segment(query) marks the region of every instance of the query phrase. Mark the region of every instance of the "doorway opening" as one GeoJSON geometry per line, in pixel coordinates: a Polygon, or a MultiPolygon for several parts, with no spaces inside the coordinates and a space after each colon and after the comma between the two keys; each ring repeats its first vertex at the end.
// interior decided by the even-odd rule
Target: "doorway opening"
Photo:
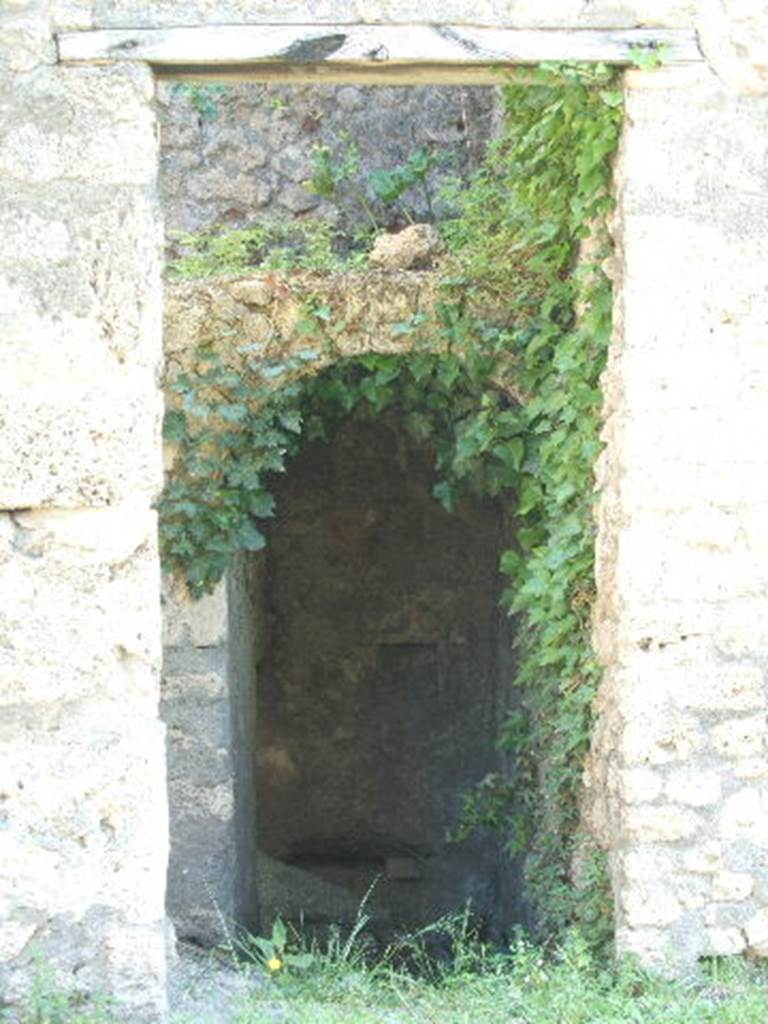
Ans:
{"type": "MultiPolygon", "coordinates": [[[[313,926],[352,923],[365,897],[378,933],[424,926],[446,912],[470,908],[495,933],[524,916],[520,880],[493,833],[452,843],[464,794],[483,777],[504,767],[495,740],[510,707],[513,671],[510,620],[500,608],[499,554],[510,542],[501,501],[465,500],[450,514],[434,499],[434,452],[410,439],[394,411],[371,421],[349,420],[327,443],[308,443],[273,488],[277,507],[263,554],[241,556],[226,585],[197,605],[185,605],[179,591],[166,590],[165,718],[169,728],[171,847],[168,906],[179,936],[207,944],[220,940],[222,918],[263,934],[276,916],[313,926]]],[[[177,87],[165,84],[160,95],[164,111],[162,179],[172,264],[187,279],[202,238],[237,237],[266,225],[285,224],[282,260],[302,259],[307,224],[324,224],[343,241],[335,252],[346,259],[345,240],[365,234],[373,217],[387,232],[439,218],[449,210],[447,178],[467,179],[478,166],[500,116],[499,93],[494,87],[267,86],[177,87]],[[323,171],[334,186],[323,191],[323,171]]],[[[213,268],[245,277],[264,253],[245,245],[243,264],[213,268]]],[[[242,286],[250,331],[266,308],[242,286]]],[[[289,282],[292,268],[279,263],[270,272],[289,282]]],[[[169,373],[185,357],[170,346],[169,373]]],[[[178,326],[169,321],[165,336],[174,339],[178,326]]],[[[211,291],[203,304],[222,305],[211,291]]]]}
{"type": "Polygon", "coordinates": [[[372,420],[346,421],[329,442],[308,443],[275,488],[277,511],[255,573],[266,617],[264,652],[257,669],[257,706],[254,745],[258,848],[263,855],[256,895],[262,921],[281,915],[313,925],[353,922],[365,894],[374,930],[416,929],[468,904],[484,923],[498,931],[509,918],[505,865],[498,838],[490,834],[460,843],[451,843],[464,793],[486,774],[501,767],[494,743],[510,704],[511,644],[509,620],[499,607],[498,557],[504,543],[503,511],[496,501],[466,500],[451,514],[434,501],[434,455],[408,438],[395,413],[372,420]]]}

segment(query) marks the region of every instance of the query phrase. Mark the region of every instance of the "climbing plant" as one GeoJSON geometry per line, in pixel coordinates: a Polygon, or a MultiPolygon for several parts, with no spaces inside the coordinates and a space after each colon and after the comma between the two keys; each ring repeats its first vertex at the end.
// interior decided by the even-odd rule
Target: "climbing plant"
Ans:
{"type": "Polygon", "coordinates": [[[193,595],[207,593],[223,575],[235,551],[264,546],[260,522],[274,513],[268,476],[283,469],[304,438],[326,434],[340,417],[398,409],[407,428],[433,447],[439,478],[434,494],[448,509],[468,491],[503,497],[518,525],[500,564],[508,579],[503,602],[520,619],[517,685],[524,694],[522,709],[509,718],[500,739],[511,759],[510,777],[487,779],[466,799],[462,832],[489,824],[504,828],[510,849],[525,850],[528,880],[543,933],[553,933],[577,919],[597,933],[609,916],[599,863],[582,858],[584,887],[573,886],[572,868],[579,830],[579,788],[598,674],[588,640],[594,591],[593,464],[599,449],[600,377],[610,332],[611,288],[601,266],[610,251],[605,221],[611,207],[611,161],[621,125],[622,95],[611,68],[545,65],[504,85],[505,129],[468,185],[454,187],[449,198],[456,215],[443,226],[448,252],[442,270],[442,293],[433,317],[418,316],[395,329],[413,335],[409,355],[372,355],[331,362],[337,313],[309,296],[296,329],[307,345],[290,359],[269,361],[245,347],[224,355],[216,337],[198,353],[198,372],[179,375],[171,389],[176,399],[166,419],[166,435],[179,449],[160,507],[162,552],[167,565],[183,574],[193,595]]]}

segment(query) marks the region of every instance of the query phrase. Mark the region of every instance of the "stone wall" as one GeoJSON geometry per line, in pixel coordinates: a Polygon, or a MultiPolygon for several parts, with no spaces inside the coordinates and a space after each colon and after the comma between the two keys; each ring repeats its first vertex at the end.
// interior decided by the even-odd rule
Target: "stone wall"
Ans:
{"type": "MultiPolygon", "coordinates": [[[[464,0],[325,0],[310,5],[304,0],[9,0],[0,14],[0,182],[3,229],[1,339],[7,353],[0,389],[0,569],[6,601],[0,625],[3,690],[3,878],[0,887],[0,985],[5,1001],[28,992],[35,944],[82,989],[110,989],[137,1018],[160,1016],[163,1004],[163,895],[166,843],[162,731],[157,718],[158,580],[151,501],[159,485],[157,367],[160,301],[156,128],[150,70],[122,63],[94,68],[56,65],[55,30],[223,22],[374,20],[460,21],[467,16],[464,0]]],[[[761,0],[624,0],[617,2],[480,0],[473,8],[473,21],[521,27],[696,26],[710,67],[631,76],[617,225],[619,323],[610,366],[598,544],[600,558],[598,648],[607,668],[591,770],[592,819],[611,852],[620,947],[657,959],[671,943],[686,957],[745,949],[766,953],[765,718],[765,466],[766,298],[764,280],[766,38],[761,0]]]]}
{"type": "Polygon", "coordinates": [[[617,175],[617,325],[605,386],[606,420],[600,478],[597,647],[607,670],[599,700],[600,718],[589,778],[596,801],[594,820],[612,857],[619,949],[633,951],[646,960],[671,955],[690,961],[699,956],[741,952],[768,955],[768,677],[767,596],[768,560],[765,392],[768,385],[767,291],[763,269],[768,258],[768,195],[765,158],[768,97],[736,96],[706,68],[628,74],[627,123],[617,175]]]}
{"type": "Polygon", "coordinates": [[[0,256],[0,591],[0,668],[2,764],[0,775],[0,1005],[28,995],[35,954],[48,958],[64,986],[112,992],[139,1019],[159,1017],[165,1001],[164,897],[167,843],[163,732],[157,716],[160,645],[159,573],[153,500],[160,483],[158,366],[161,354],[160,211],[156,196],[158,155],[152,76],[147,68],[118,66],[102,69],[57,67],[51,20],[56,4],[12,2],[0,12],[0,217],[4,242],[0,256]]]}
{"type": "MultiPolygon", "coordinates": [[[[171,252],[176,251],[174,239],[180,233],[237,228],[260,222],[310,217],[329,220],[347,233],[370,226],[357,194],[360,186],[373,169],[400,166],[419,148],[424,148],[441,160],[427,178],[437,213],[442,209],[437,195],[441,182],[450,176],[465,177],[477,165],[492,131],[497,89],[484,87],[415,88],[411,87],[299,86],[249,84],[209,86],[199,99],[187,84],[158,84],[161,124],[161,188],[171,252]],[[306,187],[314,172],[312,150],[327,145],[339,166],[346,158],[352,144],[359,152],[360,174],[355,176],[355,189],[346,184],[339,189],[346,202],[324,198],[306,187]]],[[[418,221],[432,217],[422,190],[412,188],[403,198],[403,205],[389,210],[377,205],[368,184],[368,198],[383,226],[403,219],[403,208],[418,221]]]]}

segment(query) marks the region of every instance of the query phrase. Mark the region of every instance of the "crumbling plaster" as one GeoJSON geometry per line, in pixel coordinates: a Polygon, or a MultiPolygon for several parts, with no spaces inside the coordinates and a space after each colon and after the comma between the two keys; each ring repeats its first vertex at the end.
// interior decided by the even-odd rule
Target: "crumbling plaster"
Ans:
{"type": "MultiPolygon", "coordinates": [[[[0,391],[0,572],[3,576],[0,648],[3,682],[2,862],[16,867],[4,872],[0,892],[0,989],[7,1000],[25,995],[34,939],[71,982],[112,991],[138,1018],[159,1019],[164,1007],[163,896],[167,839],[162,733],[156,712],[160,621],[153,499],[159,486],[160,239],[152,72],[144,66],[74,67],[56,65],[55,30],[242,21],[464,20],[465,3],[269,3],[6,0],[0,15],[0,184],[6,244],[0,257],[0,328],[5,359],[0,391]]],[[[598,649],[607,669],[589,778],[593,820],[611,849],[620,948],[658,959],[671,944],[689,958],[712,952],[768,951],[768,779],[765,671],[768,557],[765,392],[768,381],[766,265],[766,27],[761,0],[633,3],[489,3],[475,4],[472,20],[517,27],[696,26],[709,66],[628,75],[628,112],[618,189],[617,331],[609,371],[599,513],[598,649]]]]}

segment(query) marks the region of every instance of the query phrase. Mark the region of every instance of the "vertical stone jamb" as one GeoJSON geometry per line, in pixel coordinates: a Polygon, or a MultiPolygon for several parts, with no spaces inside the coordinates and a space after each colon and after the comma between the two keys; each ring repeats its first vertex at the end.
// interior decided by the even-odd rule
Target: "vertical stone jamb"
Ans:
{"type": "MultiPolygon", "coordinates": [[[[160,623],[156,521],[151,505],[160,484],[158,367],[161,351],[160,213],[156,195],[157,147],[152,74],[144,67],[68,68],[57,66],[52,3],[15,0],[0,13],[0,190],[0,345],[3,355],[0,383],[0,744],[2,748],[0,862],[0,999],[13,1002],[28,994],[37,953],[50,963],[62,987],[111,994],[137,1020],[159,1020],[165,1007],[164,897],[167,845],[163,731],[157,715],[160,623]]],[[[88,23],[87,5],[71,2],[67,14],[80,26],[88,23]]]]}
{"type": "Polygon", "coordinates": [[[767,97],[736,94],[704,66],[627,74],[627,118],[618,178],[617,231],[621,255],[616,331],[606,378],[606,448],[601,465],[598,554],[597,647],[606,669],[588,783],[593,796],[593,822],[611,853],[619,948],[654,962],[669,956],[688,963],[701,956],[740,952],[768,953],[768,753],[766,746],[768,643],[768,540],[765,511],[768,500],[765,395],[768,384],[768,300],[764,269],[768,261],[768,199],[765,176],[767,97]]]}

